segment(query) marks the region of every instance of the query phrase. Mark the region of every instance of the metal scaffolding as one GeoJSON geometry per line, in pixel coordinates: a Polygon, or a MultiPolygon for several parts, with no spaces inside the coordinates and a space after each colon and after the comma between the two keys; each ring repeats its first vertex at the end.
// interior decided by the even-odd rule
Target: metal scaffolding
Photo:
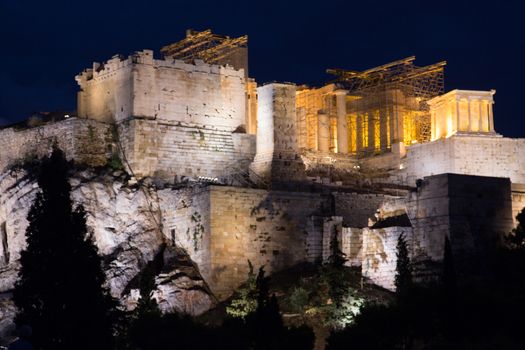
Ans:
{"type": "Polygon", "coordinates": [[[327,72],[337,77],[334,82],[342,88],[348,91],[347,106],[347,112],[351,118],[350,123],[357,124],[357,150],[364,152],[375,152],[388,149],[393,142],[403,142],[407,144],[430,141],[431,135],[431,124],[429,111],[428,100],[442,94],[444,90],[444,71],[445,61],[423,67],[414,66],[415,55],[407,58],[363,71],[355,71],[339,69],[328,69],[327,72]]]}
{"type": "Polygon", "coordinates": [[[193,63],[195,59],[200,59],[209,64],[222,64],[229,63],[237,69],[242,68],[247,69],[247,51],[248,35],[235,38],[231,38],[228,36],[214,34],[210,29],[200,32],[192,30],[188,30],[186,34],[186,38],[178,42],[165,46],[161,50],[162,56],[182,60],[189,63],[193,63]]]}

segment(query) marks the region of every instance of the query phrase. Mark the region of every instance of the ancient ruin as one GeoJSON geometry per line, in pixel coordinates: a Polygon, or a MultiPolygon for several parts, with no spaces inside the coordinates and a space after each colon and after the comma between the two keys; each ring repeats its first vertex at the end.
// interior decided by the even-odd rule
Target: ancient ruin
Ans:
{"type": "Polygon", "coordinates": [[[419,279],[432,278],[443,259],[445,237],[449,238],[461,275],[474,275],[482,264],[473,265],[468,262],[489,252],[498,238],[512,230],[515,216],[525,205],[525,139],[507,139],[495,131],[492,108],[495,91],[454,90],[444,93],[444,62],[418,68],[414,56],[363,71],[328,69],[335,79],[320,87],[299,86],[291,83],[257,84],[248,72],[248,38],[217,35],[208,30],[202,32],[188,31],[185,39],[162,48],[160,60],[151,50],[142,50],[125,57],[117,55],[78,74],[78,106],[76,114],[6,127],[0,130],[0,292],[10,292],[16,279],[17,259],[24,244],[27,211],[38,188],[15,164],[48,153],[55,142],[79,165],[88,166],[72,178],[75,202],[85,204],[91,229],[101,253],[111,260],[107,279],[113,295],[132,305],[137,296],[131,282],[136,274],[161,251],[174,259],[187,254],[186,281],[169,269],[157,276],[158,288],[156,296],[164,310],[178,309],[195,315],[204,312],[213,302],[212,294],[220,300],[228,297],[247,275],[249,259],[255,266],[265,265],[270,273],[304,262],[320,263],[329,256],[331,236],[336,234],[350,266],[361,267],[363,276],[380,286],[393,290],[397,237],[405,234],[419,279]],[[100,175],[95,171],[117,161],[122,169],[100,175]]]}

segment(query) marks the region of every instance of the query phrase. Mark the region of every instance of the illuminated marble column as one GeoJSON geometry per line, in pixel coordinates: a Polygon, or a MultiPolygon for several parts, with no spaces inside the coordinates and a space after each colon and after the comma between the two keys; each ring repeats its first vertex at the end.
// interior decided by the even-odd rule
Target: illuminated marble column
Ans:
{"type": "Polygon", "coordinates": [[[356,122],[355,126],[356,132],[356,152],[358,152],[362,150],[363,146],[363,139],[362,128],[361,126],[363,122],[363,119],[362,114],[357,113],[356,116],[356,122]]]}
{"type": "Polygon", "coordinates": [[[468,116],[467,118],[468,122],[467,131],[469,132],[473,131],[472,125],[473,125],[471,109],[471,101],[469,97],[467,100],[467,104],[468,116]]]}
{"type": "Polygon", "coordinates": [[[336,95],[337,119],[337,145],[338,153],[345,153],[345,154],[349,152],[348,137],[348,124],[347,119],[346,98],[347,90],[338,90],[333,93],[336,95]]]}
{"type": "Polygon", "coordinates": [[[329,115],[321,109],[318,113],[318,150],[321,152],[329,152],[330,138],[330,122],[329,115]]]}
{"type": "Polygon", "coordinates": [[[491,101],[489,101],[488,105],[488,109],[489,127],[489,132],[493,132],[495,131],[494,127],[493,110],[493,106],[492,108],[493,102],[491,101]]]}
{"type": "Polygon", "coordinates": [[[479,99],[478,102],[478,122],[479,126],[478,131],[480,132],[484,132],[485,130],[483,129],[482,112],[482,105],[483,103],[481,99],[479,99]]]}
{"type": "Polygon", "coordinates": [[[459,97],[456,97],[456,129],[456,133],[460,131],[460,101],[459,97]]]}

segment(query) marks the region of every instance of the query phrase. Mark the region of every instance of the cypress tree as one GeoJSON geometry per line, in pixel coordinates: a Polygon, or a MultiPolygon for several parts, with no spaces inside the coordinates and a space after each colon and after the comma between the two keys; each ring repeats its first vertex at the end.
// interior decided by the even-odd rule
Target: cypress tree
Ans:
{"type": "Polygon", "coordinates": [[[343,267],[347,260],[345,254],[341,251],[337,231],[334,226],[331,233],[330,246],[330,255],[328,259],[328,263],[334,267],[339,268],[343,267]]]}
{"type": "Polygon", "coordinates": [[[408,294],[412,286],[412,270],[410,261],[408,251],[407,243],[405,239],[404,232],[398,237],[397,248],[397,254],[396,271],[395,282],[396,292],[398,296],[402,298],[408,294]]]}
{"type": "Polygon", "coordinates": [[[258,350],[270,350],[279,349],[283,340],[284,327],[277,300],[276,295],[270,295],[269,284],[269,278],[265,276],[264,267],[261,267],[257,276],[256,284],[257,288],[257,306],[256,311],[248,316],[246,325],[251,336],[250,341],[253,349],[258,350]]]}
{"type": "Polygon", "coordinates": [[[68,180],[69,164],[66,160],[62,151],[55,149],[50,157],[43,159],[37,175],[40,190],[28,214],[29,225],[26,232],[27,247],[20,255],[21,268],[14,292],[14,301],[18,308],[17,323],[30,325],[33,329],[33,341],[37,348],[44,350],[79,349],[111,349],[113,345],[113,320],[115,304],[104,286],[105,279],[97,249],[87,232],[85,212],[81,205],[74,209],[70,194],[71,188],[68,180]]]}
{"type": "Polygon", "coordinates": [[[517,227],[512,230],[511,234],[506,237],[507,241],[512,248],[518,249],[522,249],[525,245],[525,208],[520,211],[516,217],[517,223],[518,221],[517,227]]]}
{"type": "Polygon", "coordinates": [[[131,323],[128,331],[125,335],[130,343],[128,347],[133,349],[137,348],[146,350],[155,348],[160,345],[158,337],[161,327],[162,319],[162,315],[157,302],[152,296],[155,289],[155,273],[153,265],[154,262],[149,262],[141,274],[139,281],[140,297],[137,306],[131,316],[131,323]]]}

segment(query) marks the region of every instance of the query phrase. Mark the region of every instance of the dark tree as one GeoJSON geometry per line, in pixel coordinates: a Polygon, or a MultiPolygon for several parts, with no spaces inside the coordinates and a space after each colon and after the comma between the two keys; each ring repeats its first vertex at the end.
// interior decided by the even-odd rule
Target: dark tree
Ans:
{"type": "Polygon", "coordinates": [[[451,298],[456,292],[457,285],[456,276],[451,245],[448,236],[445,239],[444,253],[443,266],[443,276],[442,280],[444,289],[447,296],[451,298]]]}
{"type": "Polygon", "coordinates": [[[333,232],[330,241],[330,255],[327,260],[327,263],[322,266],[320,271],[321,281],[321,288],[325,290],[325,294],[331,299],[333,303],[338,304],[341,300],[348,292],[349,283],[345,273],[344,263],[347,261],[345,254],[340,250],[337,232],[333,232]]]}
{"type": "Polygon", "coordinates": [[[37,177],[40,190],[28,214],[29,225],[26,232],[27,248],[21,254],[21,266],[20,275],[14,291],[14,301],[19,310],[16,323],[30,325],[33,329],[33,340],[37,348],[58,350],[65,349],[111,349],[113,345],[113,321],[115,304],[104,286],[105,278],[96,247],[87,233],[85,214],[83,207],[79,205],[74,211],[70,195],[71,188],[68,179],[69,164],[66,160],[62,151],[55,149],[50,157],[43,159],[37,177]]]}
{"type": "Polygon", "coordinates": [[[139,282],[140,293],[140,297],[138,301],[137,307],[135,310],[137,317],[141,317],[145,315],[160,316],[161,314],[157,301],[152,296],[155,289],[155,270],[152,264],[153,263],[149,263],[141,274],[139,282]]]}
{"type": "Polygon", "coordinates": [[[518,223],[517,227],[513,229],[511,234],[507,238],[507,242],[514,248],[519,249],[525,247],[525,207],[516,217],[518,223]]]}
{"type": "Polygon", "coordinates": [[[396,292],[398,296],[402,298],[406,296],[410,291],[412,287],[412,272],[411,263],[409,257],[407,243],[405,239],[404,233],[399,236],[397,244],[397,254],[396,271],[395,282],[396,292]]]}
{"type": "Polygon", "coordinates": [[[163,318],[157,302],[152,296],[155,286],[155,270],[153,266],[153,262],[150,262],[140,274],[139,279],[140,297],[137,306],[130,316],[129,327],[125,329],[119,341],[119,348],[128,349],[135,349],[137,348],[146,350],[150,349],[154,349],[159,346],[160,337],[159,333],[162,328],[163,318]]]}
{"type": "Polygon", "coordinates": [[[331,253],[328,259],[328,263],[334,267],[343,267],[346,261],[347,261],[346,256],[342,251],[341,251],[337,232],[334,226],[334,232],[332,232],[332,234],[330,242],[330,253],[331,253]]]}
{"type": "Polygon", "coordinates": [[[338,331],[332,331],[327,339],[326,350],[341,350],[354,349],[381,350],[398,349],[402,348],[402,335],[406,330],[400,327],[402,319],[398,307],[394,305],[389,306],[378,304],[371,304],[363,310],[360,314],[356,316],[355,324],[338,331]]]}
{"type": "Polygon", "coordinates": [[[246,324],[248,331],[251,335],[250,343],[253,348],[258,350],[277,349],[282,345],[284,332],[284,328],[282,318],[280,314],[279,307],[275,295],[270,295],[269,284],[269,278],[265,276],[264,267],[260,267],[256,282],[257,288],[257,310],[248,316],[246,324]]]}

